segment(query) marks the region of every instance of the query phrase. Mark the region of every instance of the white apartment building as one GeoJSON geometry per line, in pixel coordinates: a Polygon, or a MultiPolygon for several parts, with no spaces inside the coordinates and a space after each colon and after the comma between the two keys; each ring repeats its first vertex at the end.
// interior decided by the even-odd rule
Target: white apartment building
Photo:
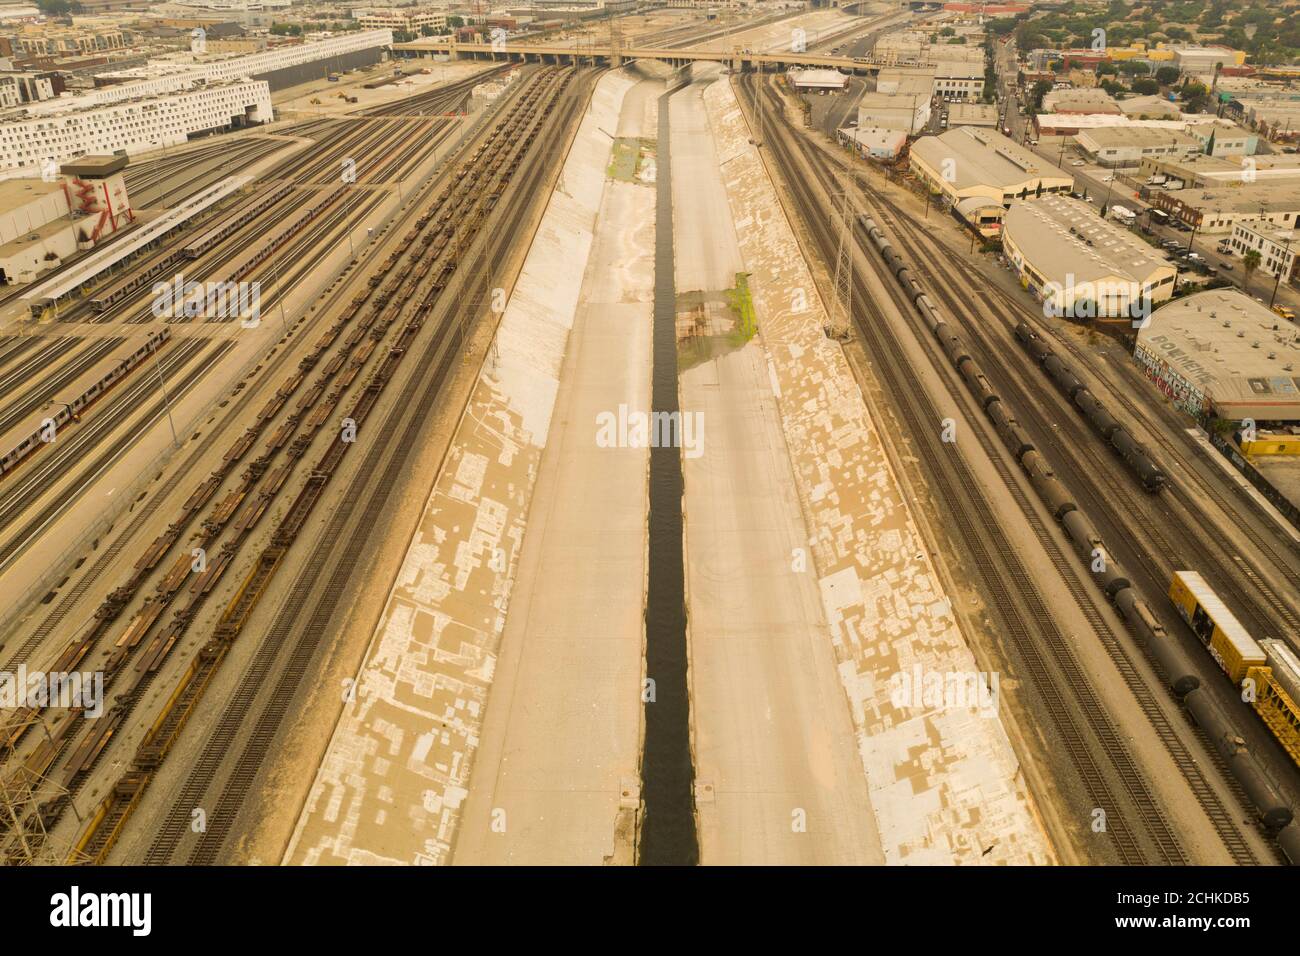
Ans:
{"type": "MultiPolygon", "coordinates": [[[[140,68],[100,74],[104,77],[120,79],[120,83],[100,88],[85,94],[86,103],[101,105],[142,96],[163,94],[205,83],[215,83],[258,76],[279,70],[352,52],[392,45],[392,32],[386,29],[343,34],[298,45],[278,47],[250,55],[202,60],[188,54],[181,58],[155,60],[140,68]]],[[[47,106],[47,111],[58,111],[57,101],[47,106]]]]}
{"type": "Polygon", "coordinates": [[[51,99],[54,95],[53,83],[49,76],[19,72],[0,73],[0,109],[16,107],[27,103],[51,99]]]}
{"type": "Polygon", "coordinates": [[[242,80],[230,83],[101,106],[88,106],[62,113],[0,123],[0,171],[38,170],[47,159],[59,161],[86,154],[111,154],[120,149],[130,154],[185,142],[190,134],[238,125],[268,123],[273,116],[269,85],[264,81],[242,80]]]}
{"type": "Polygon", "coordinates": [[[1261,257],[1260,270],[1275,278],[1281,270],[1284,279],[1294,275],[1296,254],[1300,249],[1296,230],[1279,228],[1265,220],[1249,219],[1235,222],[1231,237],[1228,241],[1232,254],[1241,257],[1251,250],[1259,251],[1261,257]]]}
{"type": "Polygon", "coordinates": [[[12,106],[0,120],[0,170],[35,170],[47,159],[61,160],[88,153],[139,152],[183,142],[192,133],[271,121],[273,114],[268,83],[250,78],[344,54],[392,45],[392,32],[386,29],[345,34],[303,44],[270,49],[250,55],[208,59],[191,54],[169,59],[157,59],[138,69],[105,74],[121,81],[81,94],[12,106]]]}

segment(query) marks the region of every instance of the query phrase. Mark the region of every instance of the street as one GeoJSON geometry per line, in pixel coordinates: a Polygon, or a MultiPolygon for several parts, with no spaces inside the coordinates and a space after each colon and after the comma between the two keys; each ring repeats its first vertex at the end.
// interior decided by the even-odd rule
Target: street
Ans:
{"type": "MultiPolygon", "coordinates": [[[[1247,282],[1242,259],[1218,253],[1217,245],[1231,234],[1204,235],[1159,225],[1146,215],[1151,206],[1140,198],[1133,185],[1122,181],[1122,177],[1132,178],[1135,169],[1112,170],[1090,162],[1081,149],[1067,137],[1046,137],[1035,141],[1032,116],[1018,108],[1023,105],[1016,93],[1017,66],[1014,40],[999,46],[996,59],[1001,117],[999,125],[1009,136],[1075,178],[1075,191],[1094,204],[1099,213],[1113,202],[1120,202],[1137,214],[1137,221],[1149,223],[1151,237],[1158,242],[1168,239],[1179,240],[1185,251],[1198,253],[1219,275],[1266,305],[1283,305],[1300,312],[1300,295],[1291,283],[1278,283],[1276,278],[1257,269],[1247,282]]],[[[1179,271],[1179,285],[1189,273],[1179,271]]]]}

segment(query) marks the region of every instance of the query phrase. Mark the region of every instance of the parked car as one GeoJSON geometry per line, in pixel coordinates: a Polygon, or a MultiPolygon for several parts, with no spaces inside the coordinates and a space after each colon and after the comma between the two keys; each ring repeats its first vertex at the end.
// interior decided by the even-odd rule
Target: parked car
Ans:
{"type": "Polygon", "coordinates": [[[1234,271],[1234,264],[1230,262],[1223,262],[1220,266],[1221,269],[1225,271],[1234,271]]]}
{"type": "Polygon", "coordinates": [[[1081,160],[1075,160],[1071,162],[1071,166],[1076,167],[1081,167],[1085,165],[1085,162],[1081,160]]]}

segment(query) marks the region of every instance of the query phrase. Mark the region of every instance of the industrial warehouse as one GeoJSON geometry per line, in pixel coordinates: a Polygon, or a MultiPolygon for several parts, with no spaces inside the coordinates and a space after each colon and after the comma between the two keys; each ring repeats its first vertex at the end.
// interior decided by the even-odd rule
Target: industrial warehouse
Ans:
{"type": "Polygon", "coordinates": [[[1176,406],[1199,419],[1214,416],[1231,421],[1253,420],[1258,424],[1300,422],[1300,331],[1264,306],[1235,291],[1215,290],[1194,294],[1162,306],[1138,332],[1134,358],[1176,406]]]}
{"type": "Polygon", "coordinates": [[[1076,318],[1120,318],[1140,321],[1156,305],[1171,297],[1177,269],[1126,230],[1096,216],[1087,204],[1067,196],[1046,196],[1012,202],[1005,215],[1002,232],[1004,251],[1026,288],[1054,315],[1076,318]]]}
{"type": "Polygon", "coordinates": [[[1074,183],[1072,178],[999,132],[971,127],[951,129],[939,136],[921,138],[913,144],[910,154],[911,167],[933,192],[938,193],[952,206],[968,198],[980,197],[1008,205],[1014,200],[1044,193],[1069,191],[1074,183]]]}
{"type": "Polygon", "coordinates": [[[44,0],[0,10],[0,461],[0,688],[92,686],[95,699],[13,692],[0,701],[0,864],[25,868],[5,898],[15,925],[45,927],[53,896],[128,866],[166,943],[207,929],[194,904],[234,865],[257,885],[230,925],[272,920],[369,933],[427,910],[427,867],[564,868],[578,881],[612,867],[657,867],[683,885],[703,867],[809,869],[908,866],[910,889],[884,881],[885,926],[985,927],[1013,895],[1028,914],[996,917],[1036,940],[1177,908],[1125,902],[1135,873],[1170,872],[1264,898],[1187,904],[1184,918],[1275,920],[1290,884],[1271,869],[1300,863],[1300,479],[1300,282],[1295,273],[1297,137],[1243,125],[1239,93],[1300,97],[1300,40],[1255,0],[1174,2],[1062,3],[561,2],[359,8],[327,2],[44,0]],[[321,895],[300,917],[293,891],[310,879],[321,895]]]}

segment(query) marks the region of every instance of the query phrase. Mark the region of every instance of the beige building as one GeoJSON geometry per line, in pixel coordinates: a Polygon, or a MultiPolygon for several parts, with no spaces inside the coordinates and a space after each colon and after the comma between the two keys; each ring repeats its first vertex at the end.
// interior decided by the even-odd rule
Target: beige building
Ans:
{"type": "Polygon", "coordinates": [[[1239,290],[1220,289],[1198,293],[1171,302],[1158,309],[1138,334],[1134,358],[1148,376],[1179,408],[1197,417],[1213,414],[1233,422],[1251,417],[1257,424],[1300,421],[1300,331],[1239,290]]]}
{"type": "Polygon", "coordinates": [[[954,103],[949,107],[947,116],[949,128],[964,126],[996,128],[998,119],[998,108],[993,104],[970,103],[954,103]]]}
{"type": "Polygon", "coordinates": [[[931,116],[931,96],[927,93],[896,93],[892,94],[867,92],[862,95],[859,102],[858,117],[858,128],[873,127],[898,130],[910,135],[924,130],[931,116]]]}
{"type": "Polygon", "coordinates": [[[1149,315],[1153,305],[1171,298],[1176,274],[1175,266],[1130,232],[1098,216],[1093,206],[1067,196],[1053,195],[1013,202],[1005,214],[1002,232],[1004,254],[1020,276],[1022,285],[1042,301],[1049,314],[1082,318],[1120,318],[1136,320],[1149,315]]]}
{"type": "Polygon", "coordinates": [[[1282,228],[1294,228],[1300,208],[1300,180],[1290,179],[1281,181],[1260,181],[1236,183],[1208,188],[1189,188],[1174,190],[1152,189],[1147,197],[1153,206],[1207,234],[1229,234],[1239,221],[1261,218],[1282,228]]]}
{"type": "Polygon", "coordinates": [[[1178,105],[1158,95],[1150,95],[1124,98],[1116,102],[1123,114],[1134,119],[1166,119],[1179,120],[1182,115],[1178,105]]]}
{"type": "Polygon", "coordinates": [[[1121,112],[1119,105],[1109,93],[1099,88],[1071,88],[1051,91],[1043,97],[1042,110],[1048,113],[1116,114],[1121,112]]]}
{"type": "Polygon", "coordinates": [[[1230,156],[1246,156],[1254,153],[1258,138],[1255,134],[1227,121],[1217,121],[1213,123],[1187,126],[1187,132],[1201,143],[1202,151],[1208,155],[1219,157],[1230,156]]]}
{"type": "Polygon", "coordinates": [[[1189,158],[1198,155],[1201,149],[1200,141],[1184,132],[1140,127],[1133,128],[1112,127],[1079,131],[1077,145],[1094,161],[1108,168],[1138,167],[1144,158],[1157,157],[1189,158]]]}
{"type": "Polygon", "coordinates": [[[884,94],[925,92],[934,93],[935,67],[884,67],[878,73],[876,87],[876,92],[884,94]]]}
{"type": "Polygon", "coordinates": [[[122,49],[127,45],[126,35],[120,30],[105,27],[81,28],[62,28],[43,26],[29,28],[15,37],[16,45],[26,54],[37,56],[87,55],[122,49]]]}
{"type": "Polygon", "coordinates": [[[1171,183],[1181,183],[1183,188],[1204,188],[1250,182],[1283,182],[1300,178],[1300,156],[1288,154],[1274,154],[1250,156],[1218,157],[1198,154],[1187,158],[1173,158],[1153,155],[1142,157],[1136,176],[1151,185],[1167,185],[1171,183]]]}
{"type": "Polygon", "coordinates": [[[923,136],[913,144],[909,156],[912,171],[935,192],[939,192],[948,204],[955,206],[965,199],[976,197],[993,200],[1005,206],[1014,200],[1048,192],[1068,192],[1073,186],[1073,177],[997,131],[972,127],[958,127],[937,136],[923,136]]]}
{"type": "Polygon", "coordinates": [[[439,33],[445,33],[447,29],[447,9],[440,9],[409,7],[410,8],[358,10],[354,12],[354,17],[364,30],[381,29],[411,33],[419,33],[423,27],[428,27],[439,33]]]}
{"type": "Polygon", "coordinates": [[[934,94],[950,101],[976,101],[981,98],[984,86],[985,66],[983,58],[976,61],[939,61],[935,67],[934,94]]]}

